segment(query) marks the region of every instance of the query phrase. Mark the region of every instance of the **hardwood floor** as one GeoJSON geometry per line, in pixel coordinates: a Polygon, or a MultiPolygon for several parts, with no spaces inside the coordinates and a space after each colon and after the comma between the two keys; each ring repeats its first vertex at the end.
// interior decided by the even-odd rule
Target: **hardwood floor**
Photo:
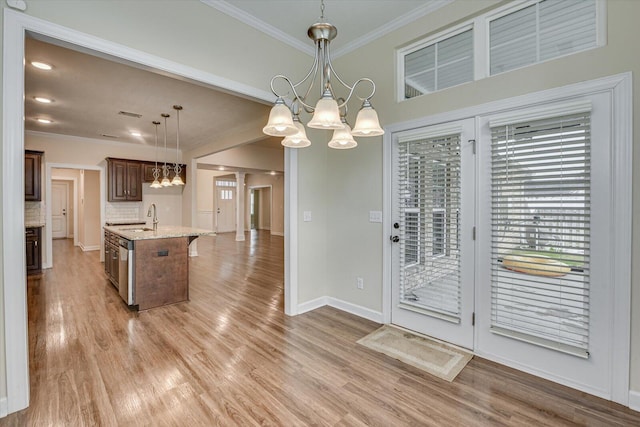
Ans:
{"type": "Polygon", "coordinates": [[[615,404],[475,357],[452,384],[356,344],[357,340],[380,325],[328,307],[294,317],[283,315],[283,238],[260,232],[245,242],[234,242],[235,233],[197,239],[200,257],[190,259],[190,301],[137,313],[129,311],[105,277],[97,252],[84,253],[64,240],[54,241],[55,265],[39,279],[29,280],[28,291],[31,391],[31,407],[0,420],[0,426],[209,426],[213,425],[336,426],[564,426],[569,425],[640,426],[640,414],[615,404]]]}

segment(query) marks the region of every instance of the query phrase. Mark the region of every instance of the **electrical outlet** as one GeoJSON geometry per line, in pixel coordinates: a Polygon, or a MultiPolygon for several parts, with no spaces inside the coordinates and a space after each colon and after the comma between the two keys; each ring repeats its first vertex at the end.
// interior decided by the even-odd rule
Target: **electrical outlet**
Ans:
{"type": "Polygon", "coordinates": [[[363,289],[364,287],[364,282],[362,277],[357,277],[356,280],[357,289],[363,289]]]}

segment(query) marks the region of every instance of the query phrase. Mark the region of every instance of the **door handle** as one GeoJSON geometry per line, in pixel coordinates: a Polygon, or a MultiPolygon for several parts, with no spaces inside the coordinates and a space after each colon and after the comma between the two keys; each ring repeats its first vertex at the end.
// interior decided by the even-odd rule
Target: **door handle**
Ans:
{"type": "Polygon", "coordinates": [[[396,243],[400,241],[399,236],[395,235],[397,236],[390,236],[390,240],[394,243],[396,243]]]}

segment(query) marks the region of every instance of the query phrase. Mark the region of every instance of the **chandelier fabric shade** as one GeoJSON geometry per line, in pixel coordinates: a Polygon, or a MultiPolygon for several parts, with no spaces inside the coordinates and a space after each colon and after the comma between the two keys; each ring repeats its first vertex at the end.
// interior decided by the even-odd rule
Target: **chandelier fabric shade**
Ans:
{"type": "Polygon", "coordinates": [[[336,27],[324,21],[324,1],[321,1],[321,14],[320,21],[310,26],[307,33],[315,44],[315,58],[311,68],[303,79],[296,83],[284,75],[276,75],[271,80],[271,90],[277,98],[270,112],[268,122],[263,129],[264,134],[284,138],[282,145],[293,148],[301,148],[311,145],[298,116],[297,106],[302,106],[305,111],[314,114],[306,126],[310,128],[334,130],[333,137],[328,145],[332,148],[343,149],[353,148],[358,145],[352,136],[367,137],[383,135],[384,131],[380,125],[377,113],[372,106],[370,100],[375,95],[375,84],[370,78],[359,78],[351,87],[339,77],[332,65],[330,55],[330,43],[337,35],[336,27]],[[362,106],[356,118],[356,124],[352,130],[346,123],[347,105],[353,96],[362,100],[362,106]],[[292,95],[291,109],[286,103],[283,95],[277,92],[273,83],[281,80],[286,83],[287,93],[292,95]],[[364,98],[355,95],[356,88],[362,84],[371,86],[371,92],[364,98]],[[315,85],[320,87],[320,98],[313,106],[309,96],[315,85]],[[339,83],[347,94],[345,98],[337,97],[333,82],[339,83]],[[302,85],[307,87],[302,91],[302,85]]]}

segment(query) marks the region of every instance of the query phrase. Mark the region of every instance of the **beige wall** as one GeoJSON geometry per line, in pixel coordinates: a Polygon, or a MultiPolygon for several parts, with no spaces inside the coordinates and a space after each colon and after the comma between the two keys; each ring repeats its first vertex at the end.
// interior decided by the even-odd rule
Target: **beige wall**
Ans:
{"type": "Polygon", "coordinates": [[[255,169],[271,171],[284,171],[284,152],[282,148],[274,148],[258,146],[249,144],[210,155],[198,159],[198,162],[203,164],[218,165],[247,169],[255,169]]]}

